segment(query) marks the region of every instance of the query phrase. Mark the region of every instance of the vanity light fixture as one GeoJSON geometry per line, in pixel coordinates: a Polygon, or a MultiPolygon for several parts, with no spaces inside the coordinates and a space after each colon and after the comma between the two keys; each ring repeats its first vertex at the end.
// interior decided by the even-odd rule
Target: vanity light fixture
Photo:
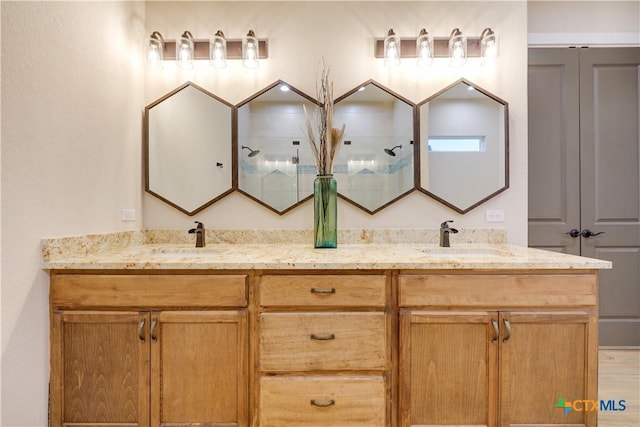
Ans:
{"type": "Polygon", "coordinates": [[[195,46],[192,34],[188,31],[184,31],[180,38],[176,41],[176,62],[179,67],[185,70],[191,70],[194,66],[193,61],[195,58],[195,46]]]}
{"type": "Polygon", "coordinates": [[[423,28],[420,32],[416,41],[417,67],[426,67],[432,64],[434,60],[434,44],[433,37],[423,28]]]}
{"type": "Polygon", "coordinates": [[[257,39],[253,30],[249,30],[249,31],[242,41],[242,51],[243,65],[248,68],[257,68],[259,64],[259,44],[257,39]]]}
{"type": "Polygon", "coordinates": [[[480,38],[481,62],[483,66],[493,65],[497,61],[498,53],[498,41],[496,36],[494,32],[491,28],[485,28],[481,34],[480,38]]]}
{"type": "Polygon", "coordinates": [[[164,40],[162,36],[158,31],[154,31],[149,38],[147,44],[147,62],[150,67],[155,68],[162,68],[163,61],[164,47],[164,40]]]}
{"type": "Polygon", "coordinates": [[[448,45],[449,53],[449,65],[452,67],[457,67],[461,66],[466,62],[467,56],[467,43],[466,39],[462,33],[458,28],[454,28],[451,33],[449,39],[448,45]]]}
{"type": "Polygon", "coordinates": [[[218,30],[214,36],[211,39],[209,43],[210,55],[210,61],[212,66],[219,69],[226,67],[227,49],[227,43],[224,34],[221,30],[218,30]]]}
{"type": "Polygon", "coordinates": [[[202,39],[195,39],[190,31],[186,31],[176,40],[164,40],[159,31],[154,31],[147,41],[146,50],[146,60],[150,67],[159,66],[166,61],[175,60],[179,67],[187,70],[194,68],[194,60],[208,60],[214,68],[224,68],[228,60],[241,60],[248,66],[245,60],[245,39],[250,41],[249,46],[250,47],[248,56],[254,59],[248,64],[254,64],[257,68],[258,60],[268,58],[268,44],[266,39],[257,39],[253,31],[249,31],[248,36],[242,39],[227,39],[222,31],[218,30],[212,38],[202,39]]]}
{"type": "Polygon", "coordinates": [[[396,35],[392,28],[387,32],[387,36],[384,40],[384,63],[385,67],[390,68],[398,66],[400,64],[401,52],[401,42],[400,38],[396,35]]]}
{"type": "Polygon", "coordinates": [[[490,28],[486,28],[480,37],[465,37],[459,28],[454,28],[449,36],[432,36],[423,27],[416,38],[399,38],[391,29],[385,38],[378,38],[374,40],[374,56],[385,60],[385,66],[396,66],[402,58],[411,58],[416,59],[416,63],[419,67],[428,66],[434,61],[442,59],[448,59],[452,67],[459,66],[465,63],[467,58],[481,58],[481,39],[485,39],[487,60],[492,56],[497,58],[497,39],[494,32],[490,28]]]}

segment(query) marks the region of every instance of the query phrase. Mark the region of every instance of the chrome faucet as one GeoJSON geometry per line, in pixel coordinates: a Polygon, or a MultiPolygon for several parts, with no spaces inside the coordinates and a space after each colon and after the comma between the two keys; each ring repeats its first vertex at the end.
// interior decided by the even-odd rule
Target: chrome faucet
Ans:
{"type": "Polygon", "coordinates": [[[450,243],[449,234],[452,233],[458,233],[458,230],[454,228],[450,228],[448,224],[449,223],[454,221],[452,220],[448,220],[450,221],[444,221],[440,226],[440,244],[439,242],[440,247],[450,247],[450,243]]]}
{"type": "Polygon", "coordinates": [[[197,248],[204,247],[206,246],[205,237],[205,231],[203,223],[198,221],[195,221],[196,225],[197,224],[196,228],[192,228],[187,232],[191,234],[196,234],[196,246],[197,248]]]}

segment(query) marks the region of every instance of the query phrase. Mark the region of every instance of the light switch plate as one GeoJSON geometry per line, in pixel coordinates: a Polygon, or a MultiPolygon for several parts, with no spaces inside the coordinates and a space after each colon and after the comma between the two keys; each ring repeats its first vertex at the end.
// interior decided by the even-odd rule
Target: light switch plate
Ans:
{"type": "Polygon", "coordinates": [[[122,209],[121,213],[121,217],[122,221],[135,221],[136,217],[136,213],[135,209],[122,209]]]}
{"type": "Polygon", "coordinates": [[[500,223],[504,222],[504,211],[502,210],[486,210],[485,213],[485,221],[488,222],[496,223],[500,223]]]}

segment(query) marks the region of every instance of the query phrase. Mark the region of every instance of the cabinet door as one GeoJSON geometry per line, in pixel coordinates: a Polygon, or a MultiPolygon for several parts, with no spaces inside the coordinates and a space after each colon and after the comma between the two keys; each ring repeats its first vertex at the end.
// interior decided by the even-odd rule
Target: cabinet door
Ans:
{"type": "Polygon", "coordinates": [[[566,402],[581,400],[597,400],[597,319],[594,313],[579,311],[565,312],[522,312],[500,313],[501,336],[500,341],[500,426],[553,425],[596,426],[596,413],[588,403],[576,405],[577,410],[570,410],[565,414],[564,408],[557,408],[560,399],[566,402]]]}
{"type": "Polygon", "coordinates": [[[497,421],[497,321],[497,312],[476,312],[416,311],[400,313],[400,426],[405,427],[413,425],[426,426],[461,425],[495,426],[497,421]]]}
{"type": "Polygon", "coordinates": [[[151,390],[152,426],[172,425],[207,426],[244,426],[248,425],[247,386],[248,357],[247,352],[247,311],[178,311],[151,313],[151,353],[152,357],[151,390]]]}
{"type": "Polygon", "coordinates": [[[51,324],[51,405],[50,426],[66,425],[83,426],[99,425],[103,427],[114,426],[142,427],[149,425],[148,385],[149,381],[149,356],[148,337],[146,332],[149,319],[148,315],[135,312],[53,312],[51,324]]]}

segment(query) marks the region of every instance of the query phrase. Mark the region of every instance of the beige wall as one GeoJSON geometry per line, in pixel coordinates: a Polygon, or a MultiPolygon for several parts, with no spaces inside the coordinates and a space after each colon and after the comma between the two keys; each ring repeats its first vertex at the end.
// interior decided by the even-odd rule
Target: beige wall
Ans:
{"type": "Polygon", "coordinates": [[[142,52],[144,37],[144,2],[16,2],[2,1],[2,187],[1,191],[2,227],[2,296],[1,306],[2,338],[2,410],[0,426],[45,426],[47,422],[47,403],[49,363],[48,318],[48,276],[40,267],[40,239],[47,237],[114,231],[141,226],[142,222],[124,223],[119,220],[122,207],[141,208],[141,112],[144,106],[142,52]]]}
{"type": "MultiPolygon", "coordinates": [[[[262,62],[258,70],[246,70],[238,63],[229,64],[225,70],[213,70],[205,60],[191,72],[180,71],[172,64],[161,71],[147,72],[145,102],[151,103],[189,79],[233,104],[238,103],[277,80],[282,79],[313,97],[320,63],[323,57],[330,67],[336,98],[369,79],[374,79],[417,104],[461,77],[465,77],[510,102],[511,188],[487,203],[465,215],[460,215],[422,193],[415,192],[372,216],[341,200],[338,207],[339,228],[402,228],[419,227],[436,228],[443,220],[454,219],[458,228],[503,227],[507,229],[510,242],[525,245],[527,240],[526,221],[527,186],[526,139],[526,75],[527,63],[526,2],[268,2],[255,3],[237,2],[153,2],[146,5],[146,32],[159,31],[167,38],[174,38],[187,28],[198,38],[208,38],[221,28],[228,38],[239,38],[251,28],[260,38],[269,38],[269,59],[262,62]],[[496,69],[483,69],[474,60],[461,69],[451,69],[444,63],[421,73],[412,61],[407,60],[398,69],[388,70],[383,67],[382,61],[373,57],[373,39],[384,36],[390,27],[400,36],[415,37],[423,26],[435,36],[447,36],[455,26],[470,36],[478,36],[486,26],[493,28],[500,37],[501,58],[496,69]],[[502,209],[505,213],[505,224],[486,224],[485,209],[502,209]]],[[[312,203],[308,202],[280,216],[237,193],[233,193],[195,216],[210,228],[312,228],[312,203]]],[[[148,228],[189,228],[194,220],[149,195],[144,195],[144,226],[148,228]]]]}

